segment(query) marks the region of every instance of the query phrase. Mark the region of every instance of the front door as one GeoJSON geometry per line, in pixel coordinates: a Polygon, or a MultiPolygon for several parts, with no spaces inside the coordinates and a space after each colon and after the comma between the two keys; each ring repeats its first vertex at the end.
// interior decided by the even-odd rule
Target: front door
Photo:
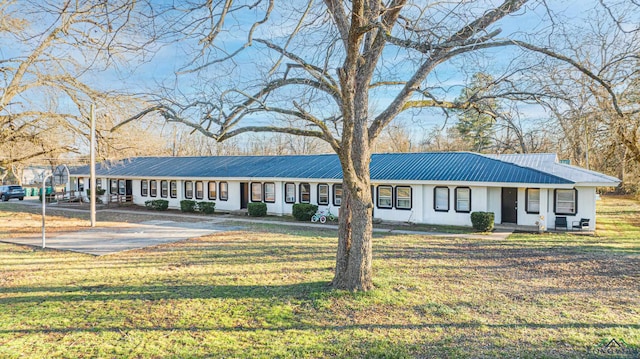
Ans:
{"type": "Polygon", "coordinates": [[[517,224],[517,195],[518,193],[517,188],[502,188],[502,201],[501,212],[502,214],[501,223],[510,223],[517,224]]]}
{"type": "Polygon", "coordinates": [[[248,183],[240,183],[240,194],[241,204],[240,208],[245,210],[248,206],[248,200],[249,190],[248,183]]]}
{"type": "MultiPolygon", "coordinates": [[[[132,180],[126,180],[125,185],[125,192],[127,196],[132,196],[133,191],[132,190],[132,180]]],[[[128,198],[133,198],[131,197],[130,197],[128,198]]]]}

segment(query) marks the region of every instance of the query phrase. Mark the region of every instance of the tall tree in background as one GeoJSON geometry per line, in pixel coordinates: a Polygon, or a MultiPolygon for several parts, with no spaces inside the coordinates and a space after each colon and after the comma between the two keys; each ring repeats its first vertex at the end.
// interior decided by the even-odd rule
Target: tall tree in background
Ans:
{"type": "Polygon", "coordinates": [[[494,82],[492,75],[481,73],[476,73],[471,80],[469,86],[464,88],[459,96],[455,101],[459,103],[467,103],[472,102],[476,104],[475,106],[465,109],[453,111],[457,114],[458,120],[455,126],[463,141],[468,146],[467,150],[482,153],[491,152],[495,146],[493,138],[495,133],[496,114],[500,111],[495,98],[483,98],[483,94],[490,90],[494,82]]]}
{"type": "Polygon", "coordinates": [[[640,5],[625,7],[622,2],[602,2],[602,6],[591,10],[586,21],[564,30],[562,34],[566,48],[564,52],[573,59],[580,59],[580,66],[568,66],[567,62],[547,63],[526,74],[526,81],[538,87],[538,101],[550,111],[552,118],[545,126],[557,133],[549,133],[548,137],[555,142],[559,153],[565,158],[571,159],[572,163],[618,176],[623,182],[623,187],[637,191],[640,175],[640,96],[640,28],[638,18],[640,5]],[[586,69],[594,69],[590,76],[584,76],[586,69]]]}
{"type": "MultiPolygon", "coordinates": [[[[326,0],[320,4],[313,2],[282,4],[267,0],[247,3],[217,2],[186,2],[161,9],[168,27],[176,31],[174,36],[184,44],[197,42],[198,46],[185,53],[194,55],[179,74],[190,83],[191,90],[164,88],[164,96],[156,98],[157,104],[129,119],[133,121],[152,113],[160,113],[167,121],[182,123],[220,142],[247,132],[273,132],[318,138],[327,142],[339,157],[343,172],[344,196],[340,213],[339,240],[333,286],[353,290],[368,290],[372,288],[372,202],[369,166],[372,150],[384,129],[399,115],[416,109],[433,108],[465,110],[482,106],[472,98],[449,100],[434,72],[439,68],[479,56],[492,49],[505,48],[520,54],[524,51],[538,54],[570,64],[606,88],[606,81],[599,79],[596,72],[580,64],[580,59],[561,54],[562,48],[553,48],[554,21],[547,27],[529,26],[547,32],[538,34],[528,32],[526,23],[513,19],[531,12],[537,20],[549,12],[544,1],[507,0],[495,5],[483,1],[451,2],[409,2],[404,0],[374,1],[355,0],[350,2],[326,0]],[[504,21],[512,27],[518,22],[519,30],[502,34],[499,24],[504,21]],[[529,43],[530,38],[542,41],[537,44],[529,43]],[[297,119],[295,127],[290,119],[297,119]]],[[[528,69],[512,70],[515,77],[528,69]]]]}

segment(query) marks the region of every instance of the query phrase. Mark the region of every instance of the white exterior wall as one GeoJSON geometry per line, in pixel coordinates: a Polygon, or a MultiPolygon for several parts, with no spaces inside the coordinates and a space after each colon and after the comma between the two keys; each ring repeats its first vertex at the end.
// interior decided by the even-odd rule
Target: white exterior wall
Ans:
{"type": "Polygon", "coordinates": [[[434,185],[422,185],[422,219],[421,223],[443,225],[471,226],[471,221],[470,217],[472,212],[477,211],[488,211],[489,196],[490,194],[487,187],[473,186],[456,186],[434,185]],[[471,192],[471,211],[469,212],[456,212],[455,208],[455,188],[460,187],[470,188],[471,192]],[[434,192],[436,187],[445,187],[449,188],[449,210],[445,212],[434,210],[434,192]]]}
{"type": "Polygon", "coordinates": [[[502,187],[487,187],[487,207],[486,211],[494,213],[494,224],[500,224],[502,220],[502,211],[501,213],[502,205],[501,206],[502,198],[502,187]]]}
{"type": "MultiPolygon", "coordinates": [[[[282,181],[276,184],[276,201],[281,203],[280,207],[280,211],[279,215],[286,215],[292,213],[293,203],[286,203],[285,200],[286,193],[285,190],[285,183],[294,183],[295,187],[296,199],[299,200],[299,183],[282,181]]],[[[335,215],[337,211],[334,211],[335,215]]]]}
{"type": "Polygon", "coordinates": [[[543,214],[544,208],[542,204],[542,199],[543,195],[541,190],[540,195],[540,214],[532,213],[528,213],[526,210],[526,188],[518,188],[517,198],[517,225],[535,225],[539,218],[541,214],[543,214]]]}
{"type": "MultiPolygon", "coordinates": [[[[216,203],[216,210],[235,210],[240,208],[240,182],[223,181],[215,180],[216,184],[217,196],[217,200],[209,200],[208,195],[208,184],[209,180],[205,179],[189,180],[194,183],[194,197],[190,199],[198,202],[203,201],[216,203]],[[228,199],[225,201],[219,199],[219,182],[228,182],[228,199]],[[195,181],[203,181],[203,199],[195,199],[195,181]]],[[[184,192],[185,180],[175,180],[176,184],[176,198],[171,198],[170,193],[170,183],[172,180],[167,179],[168,193],[168,197],[165,198],[161,197],[161,182],[165,179],[157,179],[158,187],[158,193],[156,197],[151,197],[149,192],[147,196],[141,196],[141,183],[142,179],[132,179],[132,185],[133,203],[137,205],[144,206],[146,201],[158,199],[167,200],[169,203],[169,208],[176,209],[180,209],[180,201],[187,199],[184,192]]],[[[144,180],[152,180],[150,178],[144,180]]],[[[108,189],[108,184],[106,188],[108,189]]]]}
{"type": "Polygon", "coordinates": [[[419,199],[423,197],[423,186],[419,185],[395,184],[374,184],[373,197],[374,206],[373,217],[380,220],[391,221],[414,223],[422,223],[424,210],[423,206],[424,202],[419,199]],[[395,186],[407,187],[411,187],[412,204],[411,209],[395,209],[395,186]],[[393,208],[379,208],[377,200],[377,187],[378,185],[394,187],[393,194],[393,208]]]}
{"type": "MultiPolygon", "coordinates": [[[[133,203],[137,205],[144,206],[146,201],[150,200],[161,199],[165,199],[160,197],[159,193],[160,189],[160,184],[158,181],[158,196],[154,197],[149,196],[143,197],[141,195],[141,180],[132,180],[132,189],[133,203]]],[[[148,184],[148,190],[150,193],[150,184],[148,184]]]]}
{"type": "Polygon", "coordinates": [[[335,215],[339,215],[340,206],[335,206],[333,203],[333,184],[341,184],[341,182],[321,181],[315,181],[282,181],[276,182],[276,202],[273,207],[274,209],[273,214],[282,215],[292,215],[293,205],[296,203],[300,203],[300,183],[308,183],[310,186],[310,201],[309,203],[317,205],[318,199],[318,184],[325,184],[329,185],[329,205],[318,205],[318,210],[325,210],[330,209],[331,213],[335,215]],[[295,187],[296,201],[293,203],[286,203],[285,198],[286,194],[285,189],[285,185],[288,183],[293,183],[295,187]]]}
{"type": "MultiPolygon", "coordinates": [[[[236,210],[240,209],[241,204],[240,187],[240,181],[234,181],[218,180],[216,183],[218,187],[217,198],[214,202],[216,203],[216,210],[227,211],[236,210]],[[228,191],[228,197],[226,201],[220,199],[220,195],[219,190],[220,186],[220,182],[226,182],[228,191]]],[[[242,182],[248,182],[247,180],[242,182]]],[[[184,198],[184,194],[182,197],[184,198]]]]}
{"type": "MultiPolygon", "coordinates": [[[[575,215],[558,214],[557,216],[562,216],[567,217],[567,222],[570,230],[574,221],[577,222],[582,218],[589,219],[589,230],[595,230],[596,224],[596,200],[597,196],[595,187],[576,187],[577,193],[577,211],[575,215]]],[[[555,197],[554,190],[550,189],[548,191],[548,204],[547,229],[554,229],[556,215],[554,211],[555,197]]]]}
{"type": "MultiPolygon", "coordinates": [[[[444,225],[471,226],[470,213],[455,211],[455,190],[458,186],[471,188],[471,211],[485,211],[495,213],[495,224],[501,223],[502,187],[492,186],[477,186],[393,183],[379,183],[374,185],[373,197],[374,205],[374,218],[390,221],[444,225]],[[406,210],[393,208],[387,209],[377,207],[377,185],[408,186],[412,188],[412,209],[406,210]],[[445,212],[434,210],[434,187],[449,187],[449,210],[445,212]]],[[[248,183],[248,199],[251,204],[251,179],[193,179],[204,183],[204,198],[196,201],[211,201],[216,203],[216,211],[230,211],[240,209],[241,203],[240,191],[241,183],[248,183]],[[228,197],[227,201],[219,200],[219,182],[228,182],[228,197]],[[216,181],[217,200],[208,200],[208,181],[216,181]]],[[[296,190],[296,203],[300,203],[300,183],[310,183],[310,204],[317,204],[319,183],[329,184],[329,205],[318,206],[321,211],[330,208],[333,214],[338,215],[340,207],[333,205],[333,185],[342,182],[313,180],[305,181],[282,181],[265,180],[252,182],[275,183],[275,203],[267,203],[267,212],[272,215],[291,215],[293,203],[285,203],[285,183],[294,183],[296,190]]],[[[550,188],[540,188],[540,214],[526,212],[526,188],[536,188],[538,187],[518,187],[517,225],[536,226],[536,222],[543,216],[547,229],[554,229],[556,215],[554,211],[555,191],[550,188]]],[[[595,230],[596,222],[596,187],[577,186],[577,213],[573,215],[559,215],[567,217],[568,227],[582,218],[590,219],[590,230],[595,230]]],[[[141,179],[132,179],[133,204],[143,206],[146,200],[159,199],[169,200],[169,208],[180,209],[180,201],[184,199],[184,180],[177,180],[177,198],[162,198],[160,195],[162,179],[158,179],[158,197],[141,197],[141,179]]],[[[102,197],[104,204],[109,200],[110,178],[101,177],[102,187],[107,191],[102,197]]],[[[75,190],[77,177],[70,177],[74,181],[67,184],[66,190],[75,190]]],[[[83,177],[86,189],[89,183],[89,177],[83,177]]]]}
{"type": "MultiPolygon", "coordinates": [[[[96,194],[96,200],[100,199],[103,203],[107,203],[108,199],[109,191],[109,184],[107,178],[98,177],[102,182],[100,188],[105,189],[105,194],[101,196],[96,194]]],[[[91,201],[86,191],[90,188],[90,177],[79,177],[83,180],[84,184],[84,191],[79,194],[86,202],[91,201]]],[[[78,191],[77,181],[78,177],[74,177],[70,177],[70,181],[65,185],[65,191],[69,192],[70,191],[78,191]]]]}

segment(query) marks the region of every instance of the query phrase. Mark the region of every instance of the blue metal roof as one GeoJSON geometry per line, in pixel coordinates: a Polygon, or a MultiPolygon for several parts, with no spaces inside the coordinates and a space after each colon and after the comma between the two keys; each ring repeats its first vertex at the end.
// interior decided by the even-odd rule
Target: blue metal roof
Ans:
{"type": "Polygon", "coordinates": [[[528,183],[551,184],[567,184],[572,182],[563,178],[545,173],[533,168],[519,166],[515,164],[492,159],[475,153],[463,152],[435,152],[433,153],[414,153],[376,154],[372,155],[371,172],[372,179],[399,180],[443,181],[477,182],[528,183]]]}
{"type": "MultiPolygon", "coordinates": [[[[97,166],[96,172],[100,177],[121,178],[239,178],[342,179],[342,170],[337,155],[331,154],[316,155],[252,156],[170,157],[137,157],[110,163],[104,163],[97,166]]],[[[559,184],[567,184],[574,183],[570,179],[548,173],[538,169],[469,152],[436,152],[432,153],[411,153],[373,154],[370,168],[372,180],[439,181],[518,183],[559,184]]],[[[70,168],[70,175],[89,175],[89,166],[70,168]]]]}

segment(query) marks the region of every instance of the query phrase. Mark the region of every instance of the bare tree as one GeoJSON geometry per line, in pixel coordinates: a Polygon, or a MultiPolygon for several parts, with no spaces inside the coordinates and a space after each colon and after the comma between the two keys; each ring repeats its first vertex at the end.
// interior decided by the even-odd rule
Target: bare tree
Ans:
{"type": "Polygon", "coordinates": [[[543,94],[537,98],[550,112],[554,121],[546,126],[557,130],[554,140],[560,153],[574,163],[593,169],[617,175],[626,187],[636,188],[640,175],[636,170],[640,164],[640,108],[638,100],[640,95],[640,29],[638,25],[639,5],[622,7],[620,3],[602,3],[602,7],[593,10],[587,20],[577,29],[564,29],[562,35],[565,39],[567,56],[580,60],[580,68],[566,63],[548,63],[527,74],[527,82],[535,83],[538,88],[537,92],[543,94]],[[593,69],[590,76],[584,76],[584,69],[593,69]]]}
{"type": "Polygon", "coordinates": [[[394,153],[411,152],[415,147],[414,140],[411,135],[411,129],[404,123],[398,122],[395,123],[386,127],[382,132],[374,145],[373,151],[377,153],[394,153]]]}
{"type": "MultiPolygon", "coordinates": [[[[505,0],[496,6],[481,1],[453,2],[409,2],[404,0],[376,1],[356,0],[349,2],[326,0],[319,5],[313,2],[280,4],[267,0],[244,3],[218,2],[184,3],[174,18],[168,17],[166,26],[175,29],[184,45],[199,41],[188,53],[195,56],[179,71],[201,95],[165,87],[165,96],[156,99],[157,104],[129,119],[133,121],[152,113],[159,113],[169,122],[182,123],[218,141],[223,141],[248,132],[273,132],[323,139],[337,154],[342,165],[344,195],[339,227],[339,241],[333,287],[353,290],[368,290],[372,288],[372,203],[369,167],[372,150],[386,127],[401,114],[428,108],[466,110],[478,105],[472,98],[461,101],[450,99],[436,76],[436,70],[446,64],[466,64],[494,49],[509,48],[503,56],[516,56],[524,52],[541,54],[552,60],[566,63],[594,81],[611,95],[610,84],[577,58],[562,54],[562,48],[554,48],[555,23],[550,19],[547,27],[529,26],[540,33],[521,31],[503,32],[500,27],[501,22],[526,24],[526,14],[533,13],[535,18],[550,17],[551,11],[544,2],[522,0],[505,0]],[[305,125],[291,126],[289,118],[296,118],[305,125]]],[[[512,91],[513,98],[536,98],[531,94],[522,94],[512,91]]],[[[512,79],[527,69],[512,70],[512,79]]]]}
{"type": "Polygon", "coordinates": [[[118,87],[118,80],[107,83],[101,80],[106,71],[122,70],[124,65],[128,66],[144,59],[144,55],[157,47],[149,42],[155,34],[143,34],[153,26],[145,26],[154,18],[145,10],[144,2],[116,1],[57,1],[5,0],[0,2],[0,40],[3,49],[0,59],[0,147],[1,151],[0,167],[8,167],[12,164],[56,158],[62,155],[85,152],[89,130],[89,107],[92,102],[109,111],[130,102],[129,98],[117,95],[110,87],[118,87]]]}

